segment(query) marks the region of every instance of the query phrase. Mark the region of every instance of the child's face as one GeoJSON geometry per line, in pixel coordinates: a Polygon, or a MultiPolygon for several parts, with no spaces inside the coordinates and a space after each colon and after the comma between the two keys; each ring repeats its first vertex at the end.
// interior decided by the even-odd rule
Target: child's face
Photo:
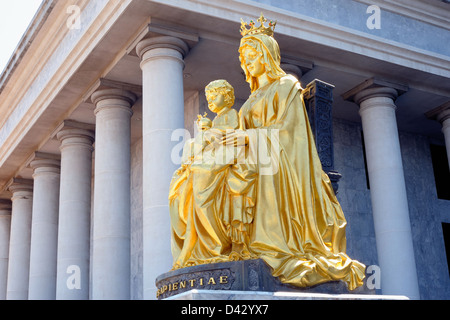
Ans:
{"type": "Polygon", "coordinates": [[[206,98],[208,102],[208,107],[212,112],[217,113],[219,112],[226,107],[225,95],[217,91],[208,91],[206,94],[206,98]]]}

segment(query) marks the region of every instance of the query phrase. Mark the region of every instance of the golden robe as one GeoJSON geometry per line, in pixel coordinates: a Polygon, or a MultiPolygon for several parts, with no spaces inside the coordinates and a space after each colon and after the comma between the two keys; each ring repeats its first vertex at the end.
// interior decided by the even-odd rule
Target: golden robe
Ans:
{"type": "Polygon", "coordinates": [[[240,110],[240,129],[247,131],[249,144],[244,149],[246,156],[242,162],[217,163],[210,158],[182,168],[174,174],[169,197],[172,226],[172,250],[175,268],[207,263],[227,261],[237,257],[241,259],[262,258],[272,269],[272,274],[283,282],[301,287],[310,286],[325,282],[339,280],[345,281],[351,291],[361,285],[365,274],[365,265],[346,256],[345,217],[332,188],[329,178],[323,171],[307,116],[299,82],[292,76],[284,75],[271,83],[254,91],[240,110]],[[270,165],[255,160],[262,150],[270,152],[270,165]],[[244,250],[233,256],[232,242],[244,244],[244,250]]]}

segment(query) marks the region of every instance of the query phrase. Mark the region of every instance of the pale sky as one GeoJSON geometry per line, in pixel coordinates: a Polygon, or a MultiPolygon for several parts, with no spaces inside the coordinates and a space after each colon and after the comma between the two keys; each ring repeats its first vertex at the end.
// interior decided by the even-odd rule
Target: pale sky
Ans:
{"type": "Polygon", "coordinates": [[[42,2],[42,0],[0,0],[0,73],[2,73],[6,65],[35,14],[37,10],[42,2]]]}

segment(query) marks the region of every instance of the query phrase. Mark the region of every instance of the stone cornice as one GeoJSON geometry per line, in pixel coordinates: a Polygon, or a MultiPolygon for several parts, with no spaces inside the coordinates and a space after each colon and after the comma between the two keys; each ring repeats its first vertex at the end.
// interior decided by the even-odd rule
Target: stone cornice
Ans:
{"type": "MultiPolygon", "coordinates": [[[[66,36],[70,30],[66,27],[67,14],[66,9],[67,3],[59,1],[54,1],[51,11],[39,24],[39,28],[34,29],[30,27],[37,23],[36,19],[39,19],[39,12],[23,37],[28,38],[30,42],[20,52],[21,60],[11,61],[7,68],[10,71],[1,75],[8,78],[3,82],[0,92],[0,111],[4,116],[0,121],[0,129],[14,110],[11,106],[15,106],[20,103],[30,87],[43,69],[55,53],[61,40],[66,36]],[[28,32],[31,35],[27,36],[28,32]]],[[[78,0],[73,3],[83,9],[89,0],[78,0]]]]}
{"type": "MultiPolygon", "coordinates": [[[[301,14],[289,11],[272,6],[252,1],[243,1],[235,0],[231,1],[209,0],[186,1],[174,0],[153,0],[153,2],[161,3],[210,16],[218,16],[222,19],[238,23],[245,12],[247,17],[256,17],[263,11],[266,16],[277,21],[276,33],[354,53],[371,58],[378,59],[385,57],[391,63],[436,75],[450,78],[450,58],[446,56],[376,36],[349,28],[330,23],[301,14]]],[[[199,30],[200,37],[204,30],[199,30]]]]}
{"type": "Polygon", "coordinates": [[[450,30],[450,5],[443,2],[435,1],[429,1],[425,2],[421,0],[355,0],[368,5],[377,5],[383,9],[398,14],[442,28],[450,30]]]}
{"type": "Polygon", "coordinates": [[[9,80],[14,72],[19,63],[21,62],[23,57],[27,52],[33,41],[43,26],[56,4],[57,0],[44,0],[36,13],[33,20],[22,37],[18,45],[7,64],[5,68],[0,76],[0,95],[9,80]]]}
{"type": "MultiPolygon", "coordinates": [[[[101,3],[95,3],[98,7],[98,13],[93,21],[84,23],[81,30],[70,30],[67,26],[67,1],[58,1],[52,13],[37,36],[41,41],[35,40],[35,46],[31,46],[25,58],[14,73],[14,87],[5,89],[0,96],[0,112],[3,116],[0,125],[0,167],[5,171],[4,165],[23,138],[39,118],[43,112],[97,45],[104,37],[114,23],[128,7],[132,0],[113,0],[104,2],[104,7],[101,7],[101,3]],[[30,95],[30,91],[39,75],[43,75],[47,81],[41,90],[35,90],[30,95]],[[58,54],[59,46],[63,41],[73,45],[69,54],[65,52],[58,54]],[[72,35],[79,35],[75,40],[72,35]],[[2,111],[7,111],[4,115],[2,111]]],[[[93,3],[87,0],[74,0],[72,4],[78,5],[82,12],[88,5],[93,3]]],[[[4,188],[5,184],[0,182],[0,189],[4,188]]],[[[14,164],[15,169],[22,165],[14,164]]],[[[4,171],[2,178],[6,178],[4,171]]]]}

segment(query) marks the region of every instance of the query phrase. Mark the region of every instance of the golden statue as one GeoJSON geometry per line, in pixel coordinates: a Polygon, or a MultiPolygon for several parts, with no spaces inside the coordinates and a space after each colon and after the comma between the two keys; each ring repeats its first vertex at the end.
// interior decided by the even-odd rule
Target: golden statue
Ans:
{"type": "Polygon", "coordinates": [[[219,113],[210,126],[206,126],[202,140],[197,143],[202,146],[174,173],[169,196],[172,227],[172,251],[175,269],[209,263],[261,258],[271,267],[273,276],[286,283],[301,287],[311,286],[325,282],[341,280],[347,283],[350,290],[362,285],[366,266],[346,256],[345,217],[327,176],[322,169],[305,109],[300,83],[292,76],[286,74],[280,67],[280,49],[273,35],[276,23],[271,22],[265,27],[266,19],[261,15],[258,28],[251,20],[249,25],[242,23],[241,33],[242,37],[239,50],[241,65],[251,89],[251,95],[239,111],[239,126],[233,124],[234,116],[222,117],[221,106],[226,105],[225,111],[229,112],[235,98],[225,99],[226,94],[232,95],[231,89],[218,81],[207,87],[206,94],[210,110],[219,113]],[[223,146],[227,152],[231,146],[234,157],[213,155],[223,146]],[[266,153],[266,161],[261,161],[261,152],[266,153]]]}

